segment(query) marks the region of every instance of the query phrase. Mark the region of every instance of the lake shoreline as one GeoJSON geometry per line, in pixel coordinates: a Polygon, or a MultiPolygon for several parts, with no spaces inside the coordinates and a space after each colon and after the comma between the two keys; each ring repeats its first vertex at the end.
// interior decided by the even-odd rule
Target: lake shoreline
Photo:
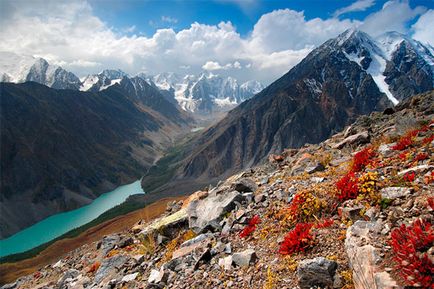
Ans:
{"type": "Polygon", "coordinates": [[[128,213],[124,215],[120,215],[88,229],[77,236],[72,238],[67,238],[59,240],[50,245],[35,256],[21,261],[0,264],[0,284],[4,284],[13,282],[18,278],[32,273],[42,267],[55,262],[61,258],[62,256],[79,247],[99,240],[106,235],[120,232],[129,229],[137,222],[141,220],[149,221],[156,218],[165,212],[167,203],[176,200],[183,200],[187,196],[179,196],[177,197],[167,197],[156,201],[142,208],[128,213]]]}

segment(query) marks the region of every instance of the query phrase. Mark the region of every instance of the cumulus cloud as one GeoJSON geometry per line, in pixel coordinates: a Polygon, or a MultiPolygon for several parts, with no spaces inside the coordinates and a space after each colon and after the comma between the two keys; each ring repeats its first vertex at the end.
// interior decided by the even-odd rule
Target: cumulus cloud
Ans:
{"type": "MultiPolygon", "coordinates": [[[[419,15],[424,11],[421,7],[411,8],[407,2],[397,1],[389,2],[379,11],[361,21],[334,18],[326,19],[316,18],[307,20],[303,12],[288,9],[276,10],[261,16],[248,36],[242,37],[231,22],[222,22],[216,25],[207,25],[195,22],[185,29],[177,31],[171,28],[158,30],[150,37],[133,34],[141,32],[136,29],[128,33],[113,29],[95,15],[90,4],[83,0],[75,0],[67,2],[48,0],[29,1],[22,6],[19,1],[2,1],[0,38],[0,51],[9,51],[29,55],[38,55],[75,73],[81,77],[89,73],[96,73],[105,68],[119,68],[133,75],[139,72],[156,73],[171,71],[182,73],[198,73],[204,70],[217,70],[222,74],[232,75],[242,80],[254,79],[269,83],[282,75],[295,65],[315,47],[351,27],[363,27],[365,31],[377,33],[391,29],[403,32],[406,23],[419,15]],[[385,23],[382,18],[387,18],[392,23],[385,23]]],[[[428,28],[433,16],[424,14],[413,27],[415,34],[421,40],[432,41],[428,28]]]]}
{"type": "Polygon", "coordinates": [[[434,35],[433,31],[434,23],[434,10],[430,9],[420,17],[416,23],[412,26],[414,33],[413,37],[418,40],[424,43],[434,45],[434,35]]]}
{"type": "Polygon", "coordinates": [[[352,12],[363,11],[371,7],[375,4],[375,1],[373,0],[358,0],[350,5],[339,9],[334,12],[334,16],[337,17],[344,14],[352,12]]]}
{"type": "Polygon", "coordinates": [[[408,31],[408,23],[412,20],[426,11],[426,8],[419,6],[411,8],[408,1],[387,1],[383,6],[381,10],[373,13],[368,16],[360,27],[362,30],[373,36],[377,36],[385,31],[395,31],[406,34],[408,31]]]}

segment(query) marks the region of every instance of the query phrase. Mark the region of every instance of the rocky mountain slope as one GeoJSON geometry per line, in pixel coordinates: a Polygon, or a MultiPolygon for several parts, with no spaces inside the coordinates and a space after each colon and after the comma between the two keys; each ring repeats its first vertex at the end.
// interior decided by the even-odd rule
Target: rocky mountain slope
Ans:
{"type": "Polygon", "coordinates": [[[139,222],[129,230],[104,237],[101,241],[87,245],[67,254],[55,263],[45,267],[2,288],[98,288],[102,287],[119,288],[273,288],[353,288],[357,289],[414,288],[432,288],[434,272],[434,101],[434,91],[405,100],[393,109],[361,117],[354,123],[325,141],[314,145],[307,144],[298,149],[287,149],[277,155],[270,155],[268,164],[246,170],[202,191],[198,191],[183,202],[171,204],[164,215],[150,223],[139,222]]]}
{"type": "Polygon", "coordinates": [[[1,191],[0,208],[3,220],[0,229],[0,234],[3,238],[48,216],[56,213],[77,208],[90,202],[102,193],[112,190],[117,186],[137,180],[172,143],[181,134],[190,130],[189,125],[193,120],[162,97],[158,91],[139,79],[122,79],[118,84],[97,92],[83,92],[76,90],[56,90],[31,81],[22,84],[0,83],[1,99],[0,113],[1,137],[1,191]]]}
{"type": "MultiPolygon", "coordinates": [[[[156,191],[169,192],[175,188],[186,192],[191,191],[210,181],[217,181],[247,167],[264,161],[269,154],[287,147],[297,148],[307,143],[318,143],[338,131],[361,115],[391,107],[414,93],[433,90],[433,67],[434,59],[429,49],[417,42],[396,33],[390,33],[382,36],[375,40],[365,33],[357,30],[349,30],[333,39],[329,40],[314,50],[304,59],[286,74],[256,95],[253,99],[246,101],[228,113],[224,119],[207,130],[189,145],[184,148],[171,164],[172,176],[170,182],[163,183],[156,191]]],[[[152,174],[144,177],[144,187],[149,180],[155,178],[152,174]]]]}

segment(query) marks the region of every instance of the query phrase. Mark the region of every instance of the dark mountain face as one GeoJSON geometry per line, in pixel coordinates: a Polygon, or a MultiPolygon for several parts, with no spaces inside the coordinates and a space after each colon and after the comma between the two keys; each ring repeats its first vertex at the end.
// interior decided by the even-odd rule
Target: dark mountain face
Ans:
{"type": "MultiPolygon", "coordinates": [[[[386,69],[384,74],[386,77],[385,81],[390,84],[391,91],[399,99],[404,99],[416,94],[429,90],[433,88],[433,80],[434,76],[430,66],[418,52],[413,44],[407,40],[400,43],[396,51],[392,55],[391,61],[387,64],[386,69]]],[[[431,55],[429,51],[423,47],[419,47],[423,51],[425,55],[431,55]]]]}
{"type": "MultiPolygon", "coordinates": [[[[270,154],[288,147],[296,148],[308,143],[319,143],[354,120],[357,116],[392,106],[391,97],[382,92],[387,88],[388,83],[392,83],[392,91],[411,91],[406,82],[390,77],[384,84],[385,77],[377,74],[383,64],[394,66],[394,61],[388,62],[378,45],[365,33],[357,31],[348,31],[335,39],[331,39],[313,51],[301,62],[282,77],[250,100],[243,103],[233,110],[220,122],[203,133],[186,148],[173,166],[176,170],[170,182],[156,190],[161,191],[168,191],[182,184],[184,191],[196,189],[211,181],[220,179],[250,166],[260,163],[270,154]]],[[[418,73],[405,75],[405,79],[410,79],[413,85],[418,84],[418,73]]],[[[421,91],[431,90],[433,86],[432,82],[417,87],[421,91]]],[[[420,79],[421,84],[433,75],[429,69],[420,79]]],[[[408,94],[397,95],[398,99],[406,98],[408,94]]],[[[397,51],[393,59],[398,63],[397,51]]],[[[146,175],[142,183],[146,189],[146,175]]]]}
{"type": "Polygon", "coordinates": [[[88,203],[102,193],[110,190],[119,185],[137,180],[171,142],[176,135],[187,129],[186,124],[189,120],[173,106],[164,106],[165,102],[163,97],[148,91],[142,91],[135,96],[120,85],[115,85],[98,93],[69,90],[57,90],[32,82],[22,84],[0,83],[1,99],[1,185],[0,208],[4,222],[0,228],[2,238],[54,213],[76,208],[88,203]],[[170,118],[165,116],[164,110],[171,114],[170,118]],[[155,110],[151,106],[159,107],[165,109],[155,110]]]}

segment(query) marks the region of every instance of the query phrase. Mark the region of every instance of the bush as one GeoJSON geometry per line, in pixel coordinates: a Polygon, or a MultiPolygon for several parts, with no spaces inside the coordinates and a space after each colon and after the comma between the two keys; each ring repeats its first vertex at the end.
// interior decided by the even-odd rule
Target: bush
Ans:
{"type": "Polygon", "coordinates": [[[354,172],[349,172],[349,173],[340,179],[336,184],[337,189],[338,191],[337,198],[341,201],[343,201],[357,198],[358,194],[358,180],[354,172]]]}
{"type": "Polygon", "coordinates": [[[393,252],[393,258],[396,263],[396,270],[408,285],[426,288],[434,288],[433,284],[434,266],[428,255],[427,250],[434,245],[434,230],[429,222],[417,219],[414,223],[408,226],[403,224],[401,227],[394,229],[391,234],[391,245],[393,252]]]}
{"type": "Polygon", "coordinates": [[[249,222],[246,226],[240,233],[240,237],[243,238],[244,238],[252,234],[256,229],[256,225],[260,223],[261,221],[258,215],[255,215],[249,222]]]}
{"type": "Polygon", "coordinates": [[[357,172],[361,171],[362,170],[370,163],[372,158],[375,156],[375,152],[372,148],[368,147],[356,153],[353,158],[352,167],[352,171],[357,172]]]}
{"type": "Polygon", "coordinates": [[[283,255],[286,255],[304,251],[313,245],[314,240],[314,236],[310,233],[313,226],[313,224],[307,223],[298,223],[294,229],[287,233],[283,241],[280,246],[279,253],[283,255]]]}
{"type": "Polygon", "coordinates": [[[289,207],[289,217],[288,215],[290,221],[298,221],[305,222],[312,218],[311,217],[320,213],[324,209],[325,205],[324,201],[315,196],[309,191],[301,191],[295,195],[289,207]]]}

